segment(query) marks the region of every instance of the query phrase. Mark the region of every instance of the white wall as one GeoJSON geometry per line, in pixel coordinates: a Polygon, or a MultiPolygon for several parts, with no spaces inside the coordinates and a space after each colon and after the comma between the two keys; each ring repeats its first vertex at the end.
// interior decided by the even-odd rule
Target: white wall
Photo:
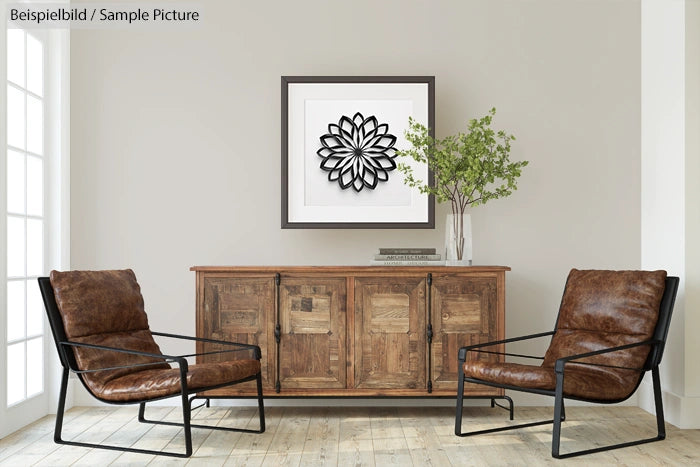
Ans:
{"type": "MultiPolygon", "coordinates": [[[[661,373],[666,420],[682,428],[696,428],[700,426],[700,372],[696,357],[700,349],[696,336],[700,325],[700,258],[697,239],[700,232],[700,222],[697,209],[700,202],[700,188],[697,183],[700,172],[700,137],[697,132],[700,121],[700,68],[697,59],[700,53],[700,4],[693,1],[642,0],[642,95],[642,268],[666,268],[671,274],[680,276],[681,280],[661,373]]],[[[653,413],[654,407],[650,382],[648,377],[640,392],[640,405],[653,413]]]]}
{"type": "Polygon", "coordinates": [[[683,177],[685,158],[685,52],[684,1],[643,0],[642,5],[642,91],[641,95],[642,109],[642,267],[652,269],[665,267],[670,273],[681,277],[681,283],[672,321],[666,356],[661,369],[664,390],[674,394],[683,394],[684,380],[684,337],[685,231],[685,185],[683,177]]]}
{"type": "MultiPolygon", "coordinates": [[[[472,214],[475,264],[508,264],[506,329],[509,336],[552,329],[567,272],[571,268],[640,268],[640,119],[640,2],[521,0],[352,1],[306,0],[246,3],[203,0],[203,26],[193,30],[74,30],[71,39],[71,265],[74,269],[132,267],[139,277],[153,328],[188,333],[194,332],[194,274],[187,269],[192,265],[299,264],[364,264],[379,246],[442,246],[445,206],[438,206],[436,230],[280,230],[280,75],[436,75],[436,132],[441,137],[464,128],[468,119],[484,115],[492,105],[499,109],[494,124],[516,135],[512,158],[529,160],[514,196],[475,209],[472,214]]],[[[546,342],[519,349],[543,351],[546,342]]]]}
{"type": "MultiPolygon", "coordinates": [[[[686,1],[686,64],[685,68],[686,76],[686,141],[685,181],[686,191],[686,270],[685,309],[685,356],[700,356],[700,341],[697,336],[700,325],[700,244],[697,240],[700,236],[700,167],[700,59],[700,2],[686,1]]],[[[688,421],[688,425],[700,426],[700,366],[695,358],[687,358],[684,369],[686,388],[686,396],[694,401],[691,409],[694,419],[688,421]]]]}

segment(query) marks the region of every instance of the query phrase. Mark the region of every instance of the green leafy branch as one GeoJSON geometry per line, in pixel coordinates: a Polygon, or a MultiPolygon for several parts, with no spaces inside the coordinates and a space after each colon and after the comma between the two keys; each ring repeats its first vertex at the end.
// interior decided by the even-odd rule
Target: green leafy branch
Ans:
{"type": "Polygon", "coordinates": [[[517,179],[521,174],[522,167],[528,165],[529,161],[510,162],[509,157],[512,142],[516,138],[502,130],[496,132],[489,127],[497,109],[492,108],[487,115],[480,119],[469,120],[467,132],[449,136],[441,140],[431,137],[428,128],[409,117],[409,128],[405,133],[405,138],[413,145],[410,149],[397,151],[399,156],[411,158],[420,163],[427,163],[428,168],[433,172],[433,185],[414,177],[413,167],[400,161],[398,168],[404,175],[404,183],[411,187],[418,188],[420,192],[434,195],[438,202],[451,202],[453,214],[463,214],[468,206],[478,206],[491,200],[509,196],[517,187],[517,179]]]}

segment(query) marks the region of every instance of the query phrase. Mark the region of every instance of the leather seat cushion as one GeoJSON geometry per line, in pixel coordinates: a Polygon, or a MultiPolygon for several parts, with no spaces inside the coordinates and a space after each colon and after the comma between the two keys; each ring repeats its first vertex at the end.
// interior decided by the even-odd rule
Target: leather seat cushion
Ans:
{"type": "MultiPolygon", "coordinates": [[[[131,373],[110,380],[100,384],[93,380],[85,382],[88,386],[98,397],[107,401],[118,402],[136,402],[153,398],[171,396],[179,393],[181,389],[180,380],[180,371],[178,367],[170,369],[149,369],[131,373]]],[[[260,371],[260,361],[253,359],[243,359],[224,362],[206,363],[190,365],[187,377],[188,389],[200,389],[224,384],[254,376],[260,371]]]]}
{"type": "MultiPolygon", "coordinates": [[[[589,400],[608,401],[614,401],[626,398],[637,385],[640,373],[636,371],[626,370],[607,371],[607,368],[572,363],[565,366],[564,395],[570,397],[576,397],[589,400]]],[[[556,383],[554,367],[526,365],[514,363],[499,363],[480,361],[469,361],[464,363],[464,372],[465,376],[496,383],[535,389],[554,390],[556,383]]]]}
{"type": "MultiPolygon", "coordinates": [[[[110,370],[83,373],[83,379],[91,386],[101,387],[112,379],[121,377],[130,373],[142,371],[146,369],[170,369],[171,366],[160,359],[120,352],[82,347],[74,347],[74,354],[79,368],[85,370],[93,370],[134,365],[130,367],[110,370]]],[[[161,354],[159,347],[155,342],[149,330],[137,330],[139,331],[121,332],[80,337],[71,339],[76,342],[155,354],[161,354]]]]}

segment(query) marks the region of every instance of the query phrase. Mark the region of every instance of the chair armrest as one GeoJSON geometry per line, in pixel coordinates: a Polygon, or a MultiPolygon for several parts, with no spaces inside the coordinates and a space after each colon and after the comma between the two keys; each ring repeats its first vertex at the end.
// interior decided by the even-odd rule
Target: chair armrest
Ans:
{"type": "MultiPolygon", "coordinates": [[[[187,370],[187,362],[184,356],[174,356],[162,354],[157,354],[146,352],[100,345],[68,341],[62,341],[58,344],[62,346],[78,347],[82,347],[100,350],[154,358],[163,360],[163,363],[176,363],[187,370]]],[[[131,368],[143,366],[151,366],[155,364],[155,362],[148,363],[141,363],[112,367],[107,367],[94,369],[84,370],[73,368],[70,369],[76,373],[86,373],[125,368],[131,368]]]]}
{"type": "MultiPolygon", "coordinates": [[[[248,344],[205,338],[200,337],[188,336],[161,332],[151,331],[152,335],[177,339],[196,341],[216,344],[229,345],[254,350],[256,359],[261,360],[261,350],[259,346],[254,344],[248,344]]],[[[230,352],[231,351],[211,351],[213,352],[189,354],[188,356],[206,355],[211,354],[230,352]]]]}
{"type": "MultiPolygon", "coordinates": [[[[555,363],[555,373],[564,373],[564,366],[571,361],[589,357],[618,351],[645,345],[652,345],[661,343],[661,341],[657,339],[650,339],[650,340],[619,346],[569,356],[558,358],[555,363]]],[[[586,364],[596,366],[601,366],[614,367],[611,365],[607,365],[584,362],[586,364]]],[[[641,368],[637,369],[631,368],[626,368],[628,369],[641,370],[641,368]]],[[[616,368],[622,368],[621,366],[616,368]]]]}
{"type": "MultiPolygon", "coordinates": [[[[467,352],[483,347],[497,345],[526,340],[553,335],[555,331],[549,331],[540,333],[516,337],[500,340],[477,344],[463,347],[459,349],[458,359],[462,362],[466,361],[466,356],[467,352]]],[[[524,357],[528,356],[518,355],[524,357]]]]}

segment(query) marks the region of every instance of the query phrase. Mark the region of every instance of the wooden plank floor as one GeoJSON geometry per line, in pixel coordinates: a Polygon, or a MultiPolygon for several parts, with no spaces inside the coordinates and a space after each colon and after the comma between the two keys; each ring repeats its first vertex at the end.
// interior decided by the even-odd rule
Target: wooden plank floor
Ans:
{"type": "MultiPolygon", "coordinates": [[[[218,466],[381,466],[390,465],[411,466],[475,466],[594,465],[599,466],[700,465],[700,430],[681,430],[667,424],[667,440],[568,460],[555,460],[550,457],[551,425],[461,439],[453,434],[454,409],[442,407],[270,407],[266,409],[267,431],[262,435],[193,429],[193,457],[183,459],[56,445],[53,441],[54,416],[48,416],[0,441],[0,466],[38,465],[43,466],[169,465],[218,466]]],[[[79,408],[70,409],[64,420],[64,439],[111,443],[151,449],[184,450],[184,440],[180,428],[142,424],[136,421],[137,407],[79,408]]],[[[562,452],[655,435],[655,417],[636,407],[568,407],[562,434],[562,452]]],[[[213,407],[196,410],[192,417],[202,422],[230,426],[257,427],[257,411],[251,407],[213,407]]],[[[508,419],[505,411],[484,407],[466,407],[463,421],[475,429],[491,427],[508,419]]],[[[551,408],[516,408],[516,422],[545,419],[551,416],[551,408]]],[[[168,407],[154,407],[147,410],[148,418],[178,421],[180,410],[168,407]]]]}

